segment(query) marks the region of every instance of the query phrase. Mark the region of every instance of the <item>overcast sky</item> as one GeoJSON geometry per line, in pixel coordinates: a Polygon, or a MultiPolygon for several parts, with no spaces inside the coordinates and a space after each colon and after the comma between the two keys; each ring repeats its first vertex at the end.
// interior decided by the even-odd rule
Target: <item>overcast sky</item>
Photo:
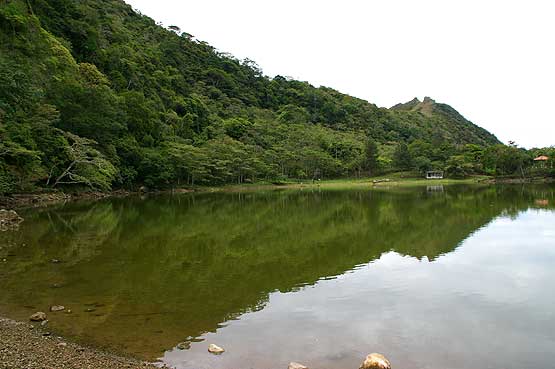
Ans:
{"type": "Polygon", "coordinates": [[[316,86],[324,85],[386,107],[418,97],[430,96],[439,102],[448,103],[473,122],[491,131],[503,141],[513,140],[526,147],[555,145],[555,1],[549,0],[420,0],[334,0],[204,0],[200,1],[166,0],[126,0],[133,7],[167,26],[174,25],[217,48],[242,59],[247,57],[256,61],[268,76],[282,75],[309,82],[316,86]]]}

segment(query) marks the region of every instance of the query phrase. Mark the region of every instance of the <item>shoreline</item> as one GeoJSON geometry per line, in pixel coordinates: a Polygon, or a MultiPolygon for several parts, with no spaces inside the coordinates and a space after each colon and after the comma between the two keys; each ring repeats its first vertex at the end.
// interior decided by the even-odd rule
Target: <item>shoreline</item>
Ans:
{"type": "Polygon", "coordinates": [[[107,198],[121,198],[136,195],[145,195],[191,193],[230,192],[243,192],[263,190],[343,189],[354,188],[377,188],[423,186],[456,185],[485,185],[508,184],[546,184],[555,183],[555,179],[546,177],[538,178],[499,178],[484,176],[476,176],[463,179],[446,179],[430,180],[418,178],[404,178],[394,174],[390,176],[371,177],[360,179],[332,179],[319,182],[288,182],[281,184],[264,183],[266,182],[247,184],[230,184],[219,186],[199,186],[191,188],[178,188],[162,190],[140,191],[117,190],[105,192],[89,191],[66,193],[62,191],[22,193],[0,196],[0,209],[12,209],[35,208],[64,203],[83,201],[95,201],[107,198]]]}
{"type": "Polygon", "coordinates": [[[114,353],[77,344],[57,335],[51,333],[39,324],[33,324],[0,317],[0,363],[4,369],[17,369],[21,368],[32,369],[54,368],[58,369],[105,368],[121,369],[126,368],[142,368],[153,369],[168,368],[164,365],[159,365],[114,353]]]}

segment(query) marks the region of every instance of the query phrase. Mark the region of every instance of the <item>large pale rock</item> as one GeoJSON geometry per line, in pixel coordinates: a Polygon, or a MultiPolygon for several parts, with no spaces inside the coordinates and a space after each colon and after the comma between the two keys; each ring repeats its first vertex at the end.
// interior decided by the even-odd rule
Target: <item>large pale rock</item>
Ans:
{"type": "Polygon", "coordinates": [[[38,322],[45,321],[46,319],[46,314],[43,312],[38,312],[32,315],[31,315],[29,319],[32,321],[38,322]]]}
{"type": "Polygon", "coordinates": [[[368,355],[362,364],[361,363],[360,369],[391,369],[391,365],[389,361],[382,355],[377,353],[373,353],[369,355],[368,355]]]}
{"type": "Polygon", "coordinates": [[[210,353],[218,355],[226,351],[222,348],[214,344],[210,344],[208,350],[210,353]]]}
{"type": "Polygon", "coordinates": [[[61,305],[53,305],[55,306],[51,306],[50,309],[51,312],[57,312],[65,310],[65,307],[61,305]]]}
{"type": "Polygon", "coordinates": [[[292,363],[289,363],[288,369],[307,369],[309,368],[299,363],[295,362],[290,362],[292,363]]]}

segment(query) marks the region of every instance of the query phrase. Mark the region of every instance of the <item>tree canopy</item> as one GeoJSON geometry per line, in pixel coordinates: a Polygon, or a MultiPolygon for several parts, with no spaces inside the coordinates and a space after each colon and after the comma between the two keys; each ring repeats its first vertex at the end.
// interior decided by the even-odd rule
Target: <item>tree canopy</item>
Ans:
{"type": "Polygon", "coordinates": [[[490,133],[466,120],[451,107],[428,100],[401,105],[386,109],[326,87],[314,87],[308,83],[279,76],[268,78],[251,59],[240,60],[196,39],[176,26],[164,28],[120,0],[11,0],[0,3],[0,192],[26,191],[37,187],[74,186],[102,189],[139,186],[162,187],[180,184],[217,184],[293,178],[342,177],[393,169],[397,166],[413,170],[414,164],[394,157],[395,147],[400,146],[420,166],[446,166],[452,155],[464,155],[468,144],[486,153],[474,162],[486,160],[487,164],[474,165],[472,170],[511,171],[515,166],[497,163],[492,167],[488,154],[499,141],[490,133]],[[80,161],[64,174],[75,160],[75,145],[82,142],[88,165],[80,161]]]}

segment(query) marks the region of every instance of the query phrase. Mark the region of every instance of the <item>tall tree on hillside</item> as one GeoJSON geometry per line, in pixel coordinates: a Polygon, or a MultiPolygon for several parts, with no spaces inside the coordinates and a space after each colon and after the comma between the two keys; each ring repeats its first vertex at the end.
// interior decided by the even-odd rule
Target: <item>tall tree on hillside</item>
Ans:
{"type": "Polygon", "coordinates": [[[408,147],[405,143],[400,143],[397,147],[393,155],[393,164],[395,168],[402,170],[409,170],[413,168],[413,159],[408,147]]]}
{"type": "Polygon", "coordinates": [[[374,175],[378,172],[379,168],[378,155],[379,157],[379,150],[377,145],[375,141],[371,139],[368,139],[365,149],[365,155],[363,167],[364,170],[367,171],[370,176],[374,175]]]}

